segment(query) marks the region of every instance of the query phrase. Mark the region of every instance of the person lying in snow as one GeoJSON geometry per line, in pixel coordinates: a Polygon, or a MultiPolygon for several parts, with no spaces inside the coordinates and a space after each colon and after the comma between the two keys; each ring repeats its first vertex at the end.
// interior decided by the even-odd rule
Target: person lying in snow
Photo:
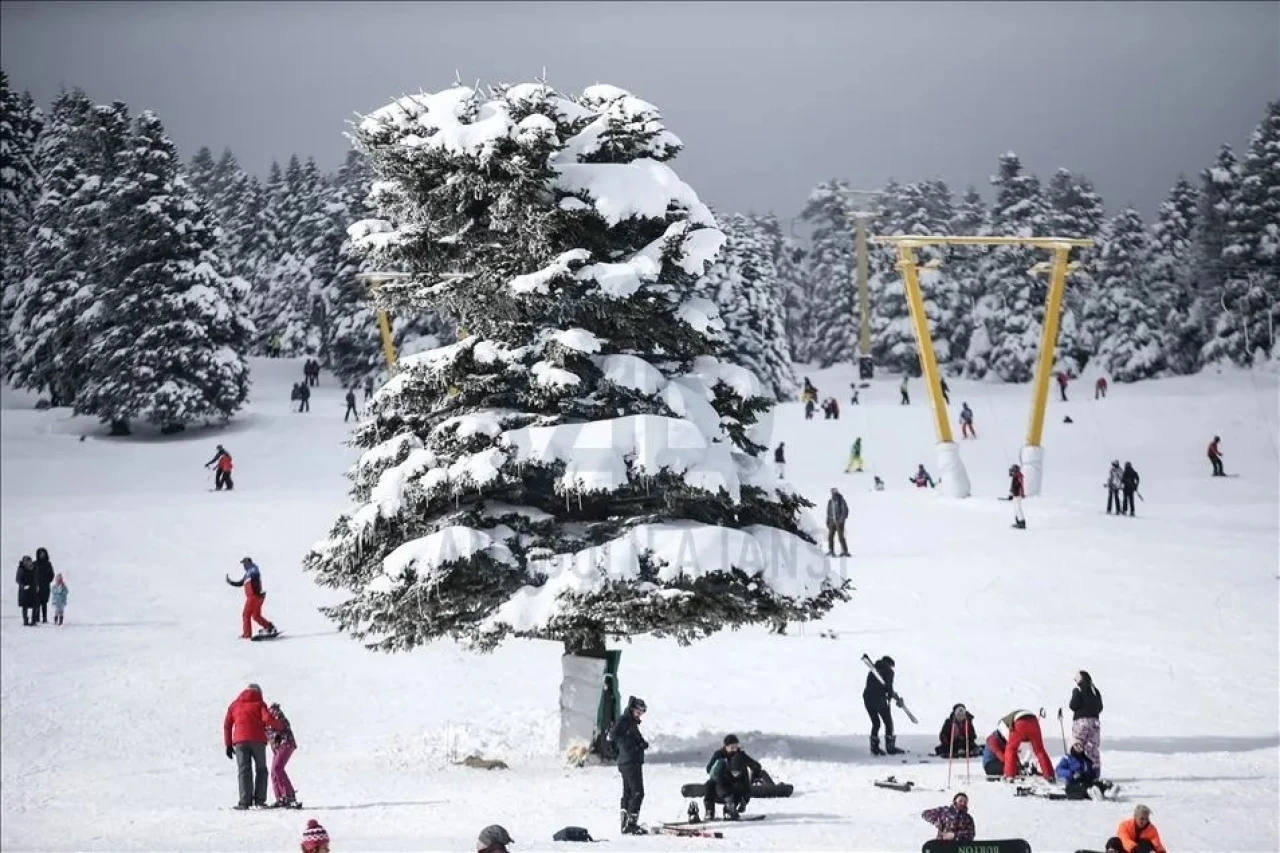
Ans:
{"type": "Polygon", "coordinates": [[[1071,745],[1069,753],[1060,760],[1055,770],[1057,778],[1064,783],[1067,798],[1073,800],[1090,799],[1090,789],[1096,788],[1103,797],[1113,787],[1112,783],[1100,779],[1098,769],[1085,753],[1082,743],[1076,742],[1071,745]]]}
{"type": "Polygon", "coordinates": [[[707,765],[708,779],[704,796],[705,820],[714,820],[716,801],[724,803],[724,816],[726,820],[736,821],[749,802],[751,786],[755,784],[773,784],[773,780],[760,764],[743,751],[736,735],[730,734],[724,738],[722,747],[713,753],[707,765]]]}
{"type": "Polygon", "coordinates": [[[928,810],[922,813],[922,819],[937,828],[936,838],[940,840],[973,841],[976,833],[975,823],[968,811],[968,796],[962,792],[956,794],[951,805],[928,810]]]}
{"type": "Polygon", "coordinates": [[[945,719],[939,734],[939,744],[935,749],[935,754],[941,757],[954,757],[977,756],[981,750],[977,747],[973,716],[961,702],[954,706],[951,714],[945,719]]]}

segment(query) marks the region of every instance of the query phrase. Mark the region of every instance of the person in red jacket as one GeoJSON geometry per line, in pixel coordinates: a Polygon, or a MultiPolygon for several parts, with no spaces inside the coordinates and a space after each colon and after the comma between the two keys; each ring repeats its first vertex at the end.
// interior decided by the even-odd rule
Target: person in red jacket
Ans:
{"type": "Polygon", "coordinates": [[[273,635],[278,633],[276,627],[262,616],[262,608],[265,596],[260,577],[260,570],[250,557],[243,557],[241,563],[245,572],[239,581],[232,581],[229,577],[225,578],[229,586],[243,587],[245,594],[245,601],[242,611],[242,639],[251,639],[251,622],[255,622],[262,627],[265,634],[273,635]]]}
{"type": "Polygon", "coordinates": [[[266,761],[267,729],[282,730],[285,726],[270,711],[264,701],[260,686],[251,682],[228,707],[224,720],[224,742],[228,759],[236,758],[239,788],[238,810],[266,807],[268,775],[266,761]]]}
{"type": "Polygon", "coordinates": [[[1099,377],[1095,383],[1095,400],[1101,398],[1106,398],[1108,387],[1108,380],[1104,377],[1099,377]]]}
{"type": "Polygon", "coordinates": [[[1039,722],[1034,712],[1020,709],[1008,714],[999,721],[997,731],[1005,739],[1003,775],[1007,780],[1016,777],[1018,768],[1019,748],[1022,743],[1029,743],[1039,765],[1042,778],[1051,784],[1055,783],[1056,778],[1053,765],[1045,749],[1039,722]]]}
{"type": "Polygon", "coordinates": [[[1066,391],[1068,386],[1069,378],[1066,372],[1060,371],[1057,375],[1057,382],[1060,392],[1061,402],[1067,402],[1068,400],[1066,391]]]}
{"type": "Polygon", "coordinates": [[[1225,476],[1225,473],[1222,462],[1222,453],[1219,446],[1221,440],[1220,437],[1215,435],[1207,450],[1207,454],[1212,467],[1212,476],[1225,476]]]}
{"type": "Polygon", "coordinates": [[[224,487],[228,490],[233,490],[234,486],[231,475],[233,464],[231,455],[219,444],[216,448],[215,456],[205,464],[205,468],[214,467],[215,471],[215,490],[220,492],[224,487]]]}

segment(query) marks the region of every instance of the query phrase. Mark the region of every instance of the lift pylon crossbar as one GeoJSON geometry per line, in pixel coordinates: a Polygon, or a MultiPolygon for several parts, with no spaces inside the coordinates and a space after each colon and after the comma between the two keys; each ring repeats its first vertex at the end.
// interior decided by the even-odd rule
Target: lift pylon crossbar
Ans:
{"type": "Polygon", "coordinates": [[[873,243],[918,248],[931,245],[1022,245],[1047,249],[1064,248],[1086,248],[1094,246],[1094,240],[1088,239],[1050,237],[1030,238],[991,236],[898,235],[900,236],[877,236],[870,238],[873,243]]]}

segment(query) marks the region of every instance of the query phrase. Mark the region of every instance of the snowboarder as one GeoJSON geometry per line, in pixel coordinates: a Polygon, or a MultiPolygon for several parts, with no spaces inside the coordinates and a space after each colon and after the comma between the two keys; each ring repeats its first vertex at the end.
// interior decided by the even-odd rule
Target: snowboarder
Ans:
{"type": "Polygon", "coordinates": [[[863,472],[862,447],[862,440],[860,436],[855,438],[850,450],[848,462],[844,473],[863,472]]]}
{"type": "Polygon", "coordinates": [[[1113,511],[1113,506],[1116,513],[1120,515],[1122,505],[1120,495],[1122,483],[1122,470],[1119,460],[1113,460],[1104,485],[1108,493],[1106,513],[1110,515],[1113,511]]]}
{"type": "Polygon", "coordinates": [[[909,478],[909,482],[913,483],[917,488],[923,488],[927,487],[931,488],[935,488],[935,482],[922,463],[921,463],[913,476],[909,478]]]}
{"type": "Polygon", "coordinates": [[[51,589],[51,602],[54,608],[54,625],[62,625],[64,620],[64,613],[68,598],[69,590],[61,574],[57,574],[51,589]]]}
{"type": "Polygon", "coordinates": [[[1075,676],[1075,682],[1068,708],[1073,712],[1072,727],[1072,739],[1082,745],[1090,761],[1101,772],[1100,749],[1100,715],[1103,709],[1103,701],[1100,693],[1088,672],[1081,669],[1075,676]]]}
{"type": "Polygon", "coordinates": [[[18,604],[22,611],[24,626],[34,626],[39,624],[39,600],[36,582],[36,571],[34,562],[29,555],[25,555],[21,558],[17,571],[15,581],[18,587],[18,604]]]}
{"type": "Polygon", "coordinates": [[[1015,510],[1015,521],[1013,526],[1017,529],[1025,529],[1026,525],[1025,518],[1022,511],[1022,501],[1025,496],[1025,481],[1019,465],[1015,464],[1009,468],[1010,484],[1010,490],[1008,499],[1013,502],[1015,510]]]}
{"type": "Polygon", "coordinates": [[[1068,402],[1067,394],[1066,394],[1069,378],[1065,371],[1060,371],[1057,375],[1057,381],[1060,392],[1061,402],[1068,402]]]}
{"type": "Polygon", "coordinates": [[[780,442],[775,450],[774,459],[776,474],[779,479],[785,479],[785,442],[780,442]]]}
{"type": "Polygon", "coordinates": [[[974,840],[976,832],[974,821],[968,811],[968,796],[961,791],[954,796],[951,805],[928,810],[922,813],[922,819],[937,828],[936,839],[969,842],[974,840]]]}
{"type": "Polygon", "coordinates": [[[1135,513],[1134,495],[1138,492],[1140,484],[1140,478],[1138,473],[1131,463],[1126,461],[1121,477],[1121,484],[1123,500],[1121,507],[1121,515],[1127,514],[1132,517],[1135,513]]]}
{"type": "Polygon", "coordinates": [[[1064,784],[1067,800],[1081,800],[1090,799],[1089,790],[1096,787],[1103,796],[1113,787],[1113,783],[1100,779],[1098,768],[1093,764],[1085,753],[1082,745],[1078,742],[1072,744],[1068,754],[1061,759],[1055,769],[1057,779],[1064,784]]]}
{"type": "Polygon", "coordinates": [[[842,551],[840,556],[845,557],[850,556],[845,535],[845,526],[849,513],[848,504],[836,487],[832,487],[826,510],[826,521],[828,533],[828,556],[835,556],[835,543],[838,538],[842,551]]]}
{"type": "Polygon", "coordinates": [[[903,376],[900,386],[900,405],[910,405],[910,399],[908,389],[908,381],[909,377],[903,376]]]}
{"type": "Polygon", "coordinates": [[[35,580],[40,623],[48,623],[48,606],[51,595],[51,589],[56,577],[47,549],[42,547],[37,549],[34,562],[35,580]]]}
{"type": "Polygon", "coordinates": [[[644,752],[649,747],[640,732],[639,725],[647,707],[644,701],[632,695],[628,700],[625,711],[615,723],[609,738],[617,751],[617,766],[622,778],[623,788],[621,800],[621,833],[626,834],[646,835],[645,829],[638,824],[639,813],[644,799],[644,785],[643,776],[644,752]]]}
{"type": "Polygon", "coordinates": [[[962,409],[960,415],[960,421],[962,437],[976,438],[976,435],[973,424],[974,416],[971,409],[966,402],[962,402],[962,409]]]}
{"type": "Polygon", "coordinates": [[[251,682],[228,707],[224,720],[224,742],[227,759],[236,759],[239,785],[239,800],[236,809],[261,808],[266,806],[268,776],[266,764],[267,728],[279,729],[283,726],[272,714],[264,702],[260,686],[251,682]]]}
{"type": "Polygon", "coordinates": [[[366,378],[364,384],[364,398],[367,402],[373,396],[374,388],[374,380],[371,376],[366,378]]]}
{"type": "Polygon", "coordinates": [[[1019,747],[1024,742],[1029,743],[1039,766],[1042,778],[1050,782],[1054,779],[1053,765],[1045,749],[1038,719],[1035,713],[1029,710],[1019,709],[1001,718],[997,730],[1007,743],[1003,751],[1003,776],[1007,779],[1013,779],[1017,773],[1019,747]]]}
{"type": "Polygon", "coordinates": [[[812,420],[813,418],[816,404],[813,399],[806,399],[804,404],[805,420],[812,420]]]}
{"type": "Polygon", "coordinates": [[[232,490],[234,486],[232,479],[233,461],[231,455],[218,443],[214,457],[205,464],[205,468],[213,467],[215,471],[215,491],[221,491],[224,487],[228,490],[232,490]]]}
{"type": "Polygon", "coordinates": [[[243,587],[245,594],[245,601],[242,611],[242,639],[252,639],[251,622],[255,622],[262,627],[264,634],[273,635],[278,633],[274,624],[264,618],[262,612],[265,593],[262,587],[259,568],[249,556],[241,559],[244,574],[240,580],[234,582],[228,577],[224,578],[229,586],[243,587]]]}
{"type": "Polygon", "coordinates": [[[268,727],[267,732],[269,742],[272,748],[272,758],[270,768],[270,779],[275,799],[273,808],[301,808],[296,799],[296,792],[286,771],[285,767],[291,756],[298,747],[291,724],[277,702],[268,706],[272,716],[282,724],[280,728],[268,727]]]}
{"type": "Polygon", "coordinates": [[[980,752],[976,742],[976,735],[973,716],[963,704],[955,704],[951,713],[944,722],[939,732],[939,744],[935,749],[935,754],[941,757],[954,757],[977,756],[980,752]]]}
{"type": "Polygon", "coordinates": [[[1208,457],[1212,467],[1212,476],[1225,476],[1222,460],[1223,455],[1220,449],[1220,437],[1215,435],[1208,448],[1208,457]]]}
{"type": "Polygon", "coordinates": [[[1100,399],[1105,399],[1107,395],[1108,385],[1108,380],[1104,377],[1099,377],[1095,383],[1095,400],[1100,399]]]}
{"type": "Polygon", "coordinates": [[[940,378],[940,388],[945,404],[950,405],[949,394],[949,387],[945,379],[946,378],[940,378]]]}
{"type": "Polygon", "coordinates": [[[515,843],[508,831],[503,826],[494,824],[486,827],[479,834],[477,842],[477,853],[510,853],[506,845],[515,843]]]}
{"type": "Polygon", "coordinates": [[[885,656],[874,663],[874,672],[868,672],[863,694],[864,706],[871,720],[870,749],[872,754],[878,756],[903,754],[903,750],[897,748],[890,701],[894,700],[901,708],[902,700],[893,690],[895,663],[891,657],[885,656]],[[879,734],[882,720],[885,728],[885,750],[881,751],[879,734]]]}
{"type": "Polygon", "coordinates": [[[299,386],[299,413],[310,411],[309,401],[311,394],[310,387],[305,383],[299,386]]]}
{"type": "Polygon", "coordinates": [[[851,405],[860,405],[860,398],[859,389],[856,383],[850,383],[851,395],[851,405]]]}
{"type": "Polygon", "coordinates": [[[726,820],[735,821],[748,804],[752,785],[757,783],[774,784],[771,778],[760,765],[743,750],[736,735],[730,734],[724,738],[722,747],[713,753],[707,765],[708,778],[704,796],[705,820],[715,820],[715,803],[720,802],[724,804],[724,815],[726,820]]]}
{"type": "Polygon", "coordinates": [[[346,410],[344,414],[344,423],[347,422],[349,416],[357,415],[355,389],[352,388],[347,391],[345,398],[346,404],[346,410]]]}
{"type": "Polygon", "coordinates": [[[330,840],[326,830],[315,818],[308,820],[302,836],[301,847],[301,853],[330,853],[330,840]]]}
{"type": "Polygon", "coordinates": [[[1166,853],[1157,830],[1150,820],[1151,810],[1147,805],[1139,805],[1134,808],[1133,818],[1123,821],[1118,825],[1116,837],[1108,841],[1107,846],[1109,850],[1114,842],[1126,853],[1166,853]]]}

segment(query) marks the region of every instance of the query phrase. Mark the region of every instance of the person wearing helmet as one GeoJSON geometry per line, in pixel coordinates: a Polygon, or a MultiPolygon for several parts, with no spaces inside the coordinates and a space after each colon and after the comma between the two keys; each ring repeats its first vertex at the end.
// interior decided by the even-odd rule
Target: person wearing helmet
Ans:
{"type": "Polygon", "coordinates": [[[1225,476],[1225,473],[1222,462],[1222,453],[1219,445],[1221,440],[1219,436],[1215,435],[1207,450],[1207,454],[1212,467],[1212,476],[1218,477],[1225,476]]]}
{"type": "Polygon", "coordinates": [[[644,786],[643,775],[644,753],[648,746],[640,732],[639,725],[647,707],[642,699],[631,695],[628,700],[625,711],[614,724],[609,737],[617,752],[617,764],[623,785],[620,820],[622,833],[638,835],[647,834],[638,821],[640,809],[644,798],[644,786]]]}
{"type": "Polygon", "coordinates": [[[705,820],[715,820],[715,802],[723,802],[725,820],[736,821],[749,802],[752,784],[773,784],[773,780],[760,764],[743,750],[736,735],[730,734],[723,739],[722,747],[713,753],[707,765],[708,778],[704,796],[705,820]]]}
{"type": "Polygon", "coordinates": [[[477,853],[510,853],[506,845],[515,843],[508,832],[502,825],[489,825],[480,831],[477,842],[477,853]]]}
{"type": "Polygon", "coordinates": [[[1015,464],[1009,468],[1010,482],[1010,493],[1008,499],[1014,503],[1015,511],[1015,521],[1013,526],[1017,529],[1025,529],[1026,525],[1025,518],[1022,511],[1022,500],[1025,496],[1025,485],[1024,478],[1019,465],[1015,464]]]}
{"type": "Polygon", "coordinates": [[[227,577],[225,579],[228,585],[244,588],[245,601],[242,611],[242,639],[252,639],[251,623],[255,622],[262,627],[264,635],[274,635],[278,633],[275,625],[262,616],[262,609],[265,598],[265,592],[262,587],[260,570],[250,557],[245,556],[241,561],[244,574],[240,580],[234,581],[227,577]]]}

